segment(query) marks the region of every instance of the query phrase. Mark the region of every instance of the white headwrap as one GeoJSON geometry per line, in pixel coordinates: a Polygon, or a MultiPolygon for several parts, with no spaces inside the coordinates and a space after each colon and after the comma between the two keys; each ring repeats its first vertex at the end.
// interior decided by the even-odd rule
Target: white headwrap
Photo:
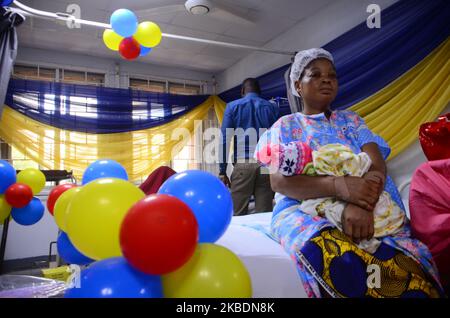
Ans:
{"type": "Polygon", "coordinates": [[[294,96],[300,97],[295,87],[295,82],[298,81],[306,66],[311,62],[319,58],[323,58],[327,59],[334,64],[333,56],[327,51],[321,48],[314,48],[310,49],[301,51],[296,54],[295,59],[291,67],[290,79],[291,83],[291,91],[294,96]]]}

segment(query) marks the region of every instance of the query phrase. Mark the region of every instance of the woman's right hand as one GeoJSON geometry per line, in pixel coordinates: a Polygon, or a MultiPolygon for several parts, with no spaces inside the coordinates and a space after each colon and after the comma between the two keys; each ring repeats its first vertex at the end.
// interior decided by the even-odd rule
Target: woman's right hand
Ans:
{"type": "Polygon", "coordinates": [[[374,183],[359,177],[345,176],[347,177],[337,177],[342,179],[335,183],[337,198],[356,205],[363,209],[369,211],[373,211],[377,202],[379,198],[381,184],[374,183]]]}
{"type": "Polygon", "coordinates": [[[358,244],[363,240],[369,240],[373,237],[374,233],[374,217],[373,212],[370,212],[350,203],[349,202],[343,212],[341,221],[342,223],[343,232],[357,244],[358,244]]]}

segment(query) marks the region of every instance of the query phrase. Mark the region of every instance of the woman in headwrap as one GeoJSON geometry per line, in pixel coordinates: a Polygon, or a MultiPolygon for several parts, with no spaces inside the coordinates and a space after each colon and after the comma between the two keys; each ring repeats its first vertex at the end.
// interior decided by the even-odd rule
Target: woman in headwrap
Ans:
{"type": "Polygon", "coordinates": [[[438,297],[444,295],[428,248],[419,241],[411,237],[409,224],[405,224],[399,233],[382,238],[378,248],[373,254],[358,248],[358,243],[372,238],[374,231],[373,209],[384,189],[401,208],[405,211],[400,195],[392,180],[386,173],[385,160],[391,152],[388,144],[380,137],[370,131],[361,117],[350,111],[331,111],[330,106],[337,94],[338,84],[333,58],[330,53],[322,49],[310,49],[298,53],[291,67],[290,84],[292,94],[301,98],[302,111],[282,117],[261,137],[255,153],[279,144],[300,141],[306,143],[314,150],[323,145],[339,143],[348,146],[354,153],[367,152],[373,164],[367,173],[361,177],[343,176],[339,177],[298,175],[287,177],[278,172],[272,173],[270,177],[273,190],[277,192],[271,227],[272,234],[296,261],[299,273],[309,297],[438,297]],[[342,216],[342,232],[325,218],[304,213],[300,208],[301,200],[332,197],[347,203],[342,216]]]}

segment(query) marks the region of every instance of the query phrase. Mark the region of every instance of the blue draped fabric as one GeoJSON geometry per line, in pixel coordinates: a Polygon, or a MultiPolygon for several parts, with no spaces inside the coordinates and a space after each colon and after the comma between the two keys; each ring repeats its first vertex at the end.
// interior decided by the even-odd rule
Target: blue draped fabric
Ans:
{"type": "MultiPolygon", "coordinates": [[[[365,21],[354,28],[325,45],[323,47],[332,53],[334,57],[339,81],[339,93],[332,106],[333,109],[345,109],[377,92],[416,65],[442,43],[450,34],[450,0],[402,0],[392,5],[381,12],[381,29],[369,29],[365,21]]],[[[284,74],[290,65],[285,65],[258,78],[265,98],[286,97],[286,87],[284,79],[284,74]]],[[[218,95],[227,102],[239,98],[240,87],[236,87],[218,95]]]]}
{"type": "Polygon", "coordinates": [[[117,133],[145,129],[164,124],[178,118],[204,102],[210,96],[204,95],[189,96],[147,92],[128,89],[121,89],[49,82],[13,79],[9,83],[5,104],[25,115],[39,122],[55,127],[68,130],[90,133],[117,133]]]}

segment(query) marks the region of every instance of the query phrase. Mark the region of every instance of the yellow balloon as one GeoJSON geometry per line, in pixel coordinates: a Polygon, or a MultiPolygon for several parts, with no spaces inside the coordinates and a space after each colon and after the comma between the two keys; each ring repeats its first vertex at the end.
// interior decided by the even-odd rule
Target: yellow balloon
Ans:
{"type": "Polygon", "coordinates": [[[228,249],[219,245],[208,243],[199,244],[194,254],[188,262],[179,269],[174,272],[162,276],[164,296],[170,298],[250,298],[252,294],[251,280],[247,270],[239,258],[232,252],[228,249]]]}
{"type": "Polygon", "coordinates": [[[4,199],[4,195],[0,195],[0,223],[3,223],[10,215],[11,209],[12,207],[7,203],[5,197],[4,199]]]}
{"type": "Polygon", "coordinates": [[[147,47],[155,47],[160,43],[162,38],[162,34],[160,29],[158,25],[152,22],[147,21],[139,24],[137,30],[133,36],[135,40],[137,40],[142,46],[147,47]]]}
{"type": "Polygon", "coordinates": [[[34,168],[28,168],[21,171],[17,174],[17,183],[22,183],[28,185],[32,190],[34,196],[41,192],[44,187],[46,182],[46,178],[44,174],[39,170],[34,168]]]}
{"type": "Polygon", "coordinates": [[[121,42],[123,39],[123,37],[113,31],[114,30],[109,29],[105,29],[105,31],[103,33],[103,40],[106,46],[110,49],[114,51],[118,51],[119,50],[119,46],[121,42]]]}
{"type": "Polygon", "coordinates": [[[119,234],[122,221],[129,209],[137,202],[146,196],[138,187],[127,181],[115,178],[102,178],[91,182],[82,187],[80,191],[74,196],[67,209],[66,222],[67,233],[74,246],[83,254],[93,259],[98,260],[122,255],[119,242],[119,234]]]}
{"type": "Polygon", "coordinates": [[[71,201],[76,194],[77,192],[81,191],[82,187],[76,187],[68,190],[63,193],[62,194],[57,200],[54,207],[54,219],[57,225],[63,232],[67,232],[67,228],[66,225],[68,206],[71,201]]]}

